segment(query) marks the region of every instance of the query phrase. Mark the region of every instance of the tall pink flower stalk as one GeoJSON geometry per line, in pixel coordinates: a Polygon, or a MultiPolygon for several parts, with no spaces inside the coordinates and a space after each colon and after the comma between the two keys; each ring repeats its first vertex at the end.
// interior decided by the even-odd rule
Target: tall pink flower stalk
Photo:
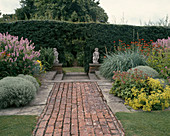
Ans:
{"type": "Polygon", "coordinates": [[[165,49],[170,49],[170,37],[167,38],[169,39],[157,39],[157,41],[153,43],[155,46],[160,46],[165,49]]]}
{"type": "Polygon", "coordinates": [[[35,67],[35,63],[36,59],[40,56],[40,51],[34,51],[35,48],[34,43],[32,43],[27,39],[24,40],[23,37],[19,40],[17,36],[13,36],[7,33],[5,34],[1,34],[0,32],[0,64],[4,64],[0,66],[0,78],[7,76],[11,76],[19,74],[32,74],[35,67]],[[4,75],[4,73],[9,73],[6,75],[4,75]],[[4,70],[6,71],[3,71],[4,70]]]}
{"type": "Polygon", "coordinates": [[[12,36],[7,33],[5,34],[7,35],[3,34],[0,33],[0,55],[1,57],[3,53],[4,55],[3,59],[2,57],[1,60],[2,61],[4,60],[11,61],[13,58],[15,62],[20,55],[23,56],[23,60],[25,61],[27,59],[32,60],[36,58],[34,57],[39,57],[40,55],[40,51],[34,51],[35,46],[34,45],[33,47],[34,43],[30,44],[32,42],[27,39],[25,39],[24,41],[23,36],[20,41],[19,41],[17,36],[12,36]]]}

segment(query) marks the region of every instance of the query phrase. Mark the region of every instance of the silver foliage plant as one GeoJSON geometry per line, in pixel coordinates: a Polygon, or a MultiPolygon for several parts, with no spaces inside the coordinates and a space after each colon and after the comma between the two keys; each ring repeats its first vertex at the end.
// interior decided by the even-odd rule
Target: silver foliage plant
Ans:
{"type": "Polygon", "coordinates": [[[102,64],[99,70],[100,70],[100,74],[106,78],[109,79],[111,79],[113,75],[113,71],[126,71],[130,69],[131,68],[141,65],[147,65],[145,57],[141,54],[140,53],[139,51],[125,51],[127,52],[122,52],[112,53],[108,55],[107,54],[105,59],[104,59],[102,64]]]}
{"type": "Polygon", "coordinates": [[[135,71],[138,71],[137,74],[140,74],[140,72],[141,70],[141,74],[144,76],[143,77],[146,75],[150,77],[157,78],[161,77],[160,76],[158,72],[152,68],[148,66],[139,66],[135,67],[131,69],[130,68],[127,72],[134,74],[137,72],[135,71]]]}
{"type": "Polygon", "coordinates": [[[36,93],[36,89],[32,82],[29,81],[20,77],[6,77],[1,80],[0,81],[0,108],[14,107],[18,107],[23,106],[27,104],[34,98],[36,93]]]}
{"type": "Polygon", "coordinates": [[[38,91],[39,87],[39,85],[37,81],[33,76],[20,74],[17,76],[25,79],[33,83],[36,88],[36,91],[38,91]]]}

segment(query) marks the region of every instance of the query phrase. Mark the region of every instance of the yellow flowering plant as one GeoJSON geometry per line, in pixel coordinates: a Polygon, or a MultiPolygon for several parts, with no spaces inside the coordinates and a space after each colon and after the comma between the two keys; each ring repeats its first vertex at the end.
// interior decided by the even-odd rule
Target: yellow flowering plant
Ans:
{"type": "MultiPolygon", "coordinates": [[[[145,91],[146,88],[136,89],[135,87],[131,89],[132,91],[132,93],[135,97],[131,99],[132,98],[128,98],[125,100],[125,104],[131,106],[134,110],[141,109],[141,107],[143,111],[162,110],[160,109],[164,110],[164,109],[169,107],[170,103],[170,87],[167,85],[164,89],[156,80],[154,85],[152,85],[152,88],[158,88],[151,91],[150,90],[150,94],[147,94],[145,91]]],[[[151,80],[155,80],[153,79],[149,79],[148,82],[151,80]]]]}
{"type": "Polygon", "coordinates": [[[164,88],[159,79],[154,79],[149,77],[145,77],[143,80],[141,77],[141,75],[134,75],[127,72],[113,72],[115,73],[113,78],[114,80],[114,82],[111,91],[110,89],[110,93],[111,93],[124,99],[125,99],[125,104],[127,104],[133,108],[133,109],[138,110],[136,109],[141,109],[145,111],[159,110],[162,109],[162,110],[168,107],[169,107],[170,101],[170,86],[166,85],[166,87],[164,88]]]}
{"type": "Polygon", "coordinates": [[[33,71],[33,75],[37,75],[41,73],[45,73],[46,72],[45,69],[40,60],[36,60],[35,63],[35,67],[33,71]]]}

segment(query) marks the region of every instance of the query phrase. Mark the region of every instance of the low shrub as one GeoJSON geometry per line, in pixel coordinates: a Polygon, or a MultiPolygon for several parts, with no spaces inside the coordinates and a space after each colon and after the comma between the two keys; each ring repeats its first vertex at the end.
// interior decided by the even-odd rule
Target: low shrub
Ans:
{"type": "Polygon", "coordinates": [[[34,76],[20,74],[17,76],[25,79],[33,83],[37,91],[38,91],[39,87],[39,83],[37,82],[36,78],[32,77],[34,76]]]}
{"type": "Polygon", "coordinates": [[[159,79],[155,79],[151,78],[146,75],[143,78],[143,74],[142,71],[136,70],[138,71],[134,74],[133,74],[126,72],[114,72],[114,74],[113,78],[114,82],[112,87],[110,91],[110,93],[125,99],[126,103],[124,104],[130,104],[128,105],[135,109],[142,109],[145,111],[157,110],[164,109],[168,107],[169,107],[170,101],[170,88],[168,85],[164,88],[162,84],[160,83],[159,79]]]}
{"type": "Polygon", "coordinates": [[[152,68],[148,66],[138,66],[136,67],[135,67],[131,69],[130,68],[127,72],[134,74],[136,74],[138,70],[139,73],[140,72],[140,73],[137,74],[140,74],[141,72],[140,71],[142,71],[143,76],[142,74],[143,77],[146,75],[150,77],[157,78],[160,76],[158,72],[152,68]]]}
{"type": "Polygon", "coordinates": [[[29,81],[20,77],[6,77],[1,80],[0,81],[0,108],[5,108],[15,106],[13,107],[18,107],[23,106],[27,104],[34,98],[36,93],[36,89],[32,82],[29,81]]]}
{"type": "Polygon", "coordinates": [[[106,57],[103,62],[100,68],[100,71],[101,75],[105,77],[106,78],[111,79],[113,75],[113,71],[126,71],[131,68],[141,65],[147,65],[146,61],[143,55],[141,54],[137,51],[129,51],[125,52],[119,52],[116,54],[106,55],[106,57]]]}
{"type": "Polygon", "coordinates": [[[54,60],[54,55],[53,48],[41,48],[40,53],[41,54],[39,58],[43,65],[47,71],[50,70],[51,70],[52,66],[53,68],[54,60]]]}

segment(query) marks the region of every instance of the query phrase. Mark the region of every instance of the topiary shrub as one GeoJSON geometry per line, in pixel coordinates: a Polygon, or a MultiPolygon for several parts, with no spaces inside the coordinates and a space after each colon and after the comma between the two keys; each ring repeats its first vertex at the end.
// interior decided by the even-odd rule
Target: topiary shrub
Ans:
{"type": "Polygon", "coordinates": [[[131,69],[130,68],[127,72],[135,74],[137,73],[140,74],[140,72],[143,76],[144,77],[146,75],[153,78],[158,78],[159,77],[159,73],[155,70],[152,68],[148,66],[138,66],[136,67],[135,67],[131,69]]]}
{"type": "Polygon", "coordinates": [[[0,108],[5,108],[15,106],[13,107],[18,107],[23,106],[27,104],[34,98],[36,93],[36,89],[32,82],[29,81],[20,77],[7,77],[0,80],[0,108]]]}
{"type": "Polygon", "coordinates": [[[36,89],[37,92],[39,88],[39,83],[37,81],[33,76],[20,74],[17,76],[25,79],[33,83],[36,89]]]}
{"type": "Polygon", "coordinates": [[[147,65],[146,61],[144,57],[140,52],[136,51],[128,51],[124,52],[119,52],[116,54],[114,54],[106,55],[106,57],[103,62],[99,70],[100,70],[100,74],[106,78],[111,79],[113,75],[113,71],[126,71],[131,68],[141,65],[147,65]]]}

